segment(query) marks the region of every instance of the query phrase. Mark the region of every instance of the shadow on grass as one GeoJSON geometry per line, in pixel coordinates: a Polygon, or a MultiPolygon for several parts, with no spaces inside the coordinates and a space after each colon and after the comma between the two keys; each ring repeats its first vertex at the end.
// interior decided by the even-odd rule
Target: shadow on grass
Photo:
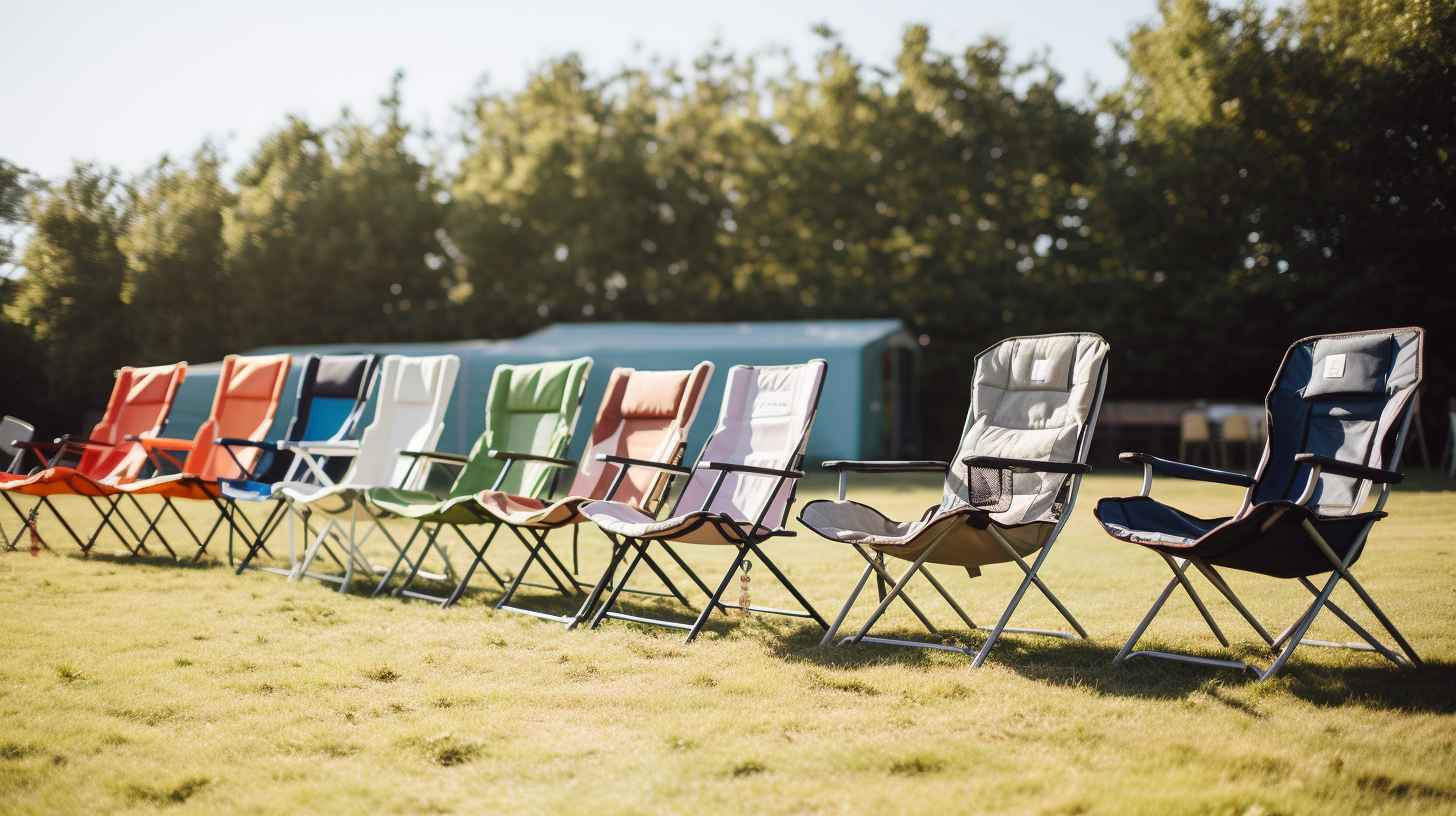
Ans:
{"type": "Polygon", "coordinates": [[[74,553],[65,556],[73,559],[91,562],[140,566],[154,568],[202,570],[231,570],[225,562],[217,559],[205,557],[195,562],[186,554],[175,559],[168,554],[133,555],[125,553],[93,552],[89,555],[74,553]]]}

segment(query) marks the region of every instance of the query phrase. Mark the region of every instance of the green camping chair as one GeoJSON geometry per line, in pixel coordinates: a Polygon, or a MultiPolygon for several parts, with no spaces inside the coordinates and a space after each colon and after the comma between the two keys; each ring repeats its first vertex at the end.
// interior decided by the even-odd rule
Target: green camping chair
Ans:
{"type": "MultiPolygon", "coordinates": [[[[449,605],[457,601],[467,587],[475,565],[481,565],[504,589],[506,582],[484,561],[484,555],[499,529],[499,523],[482,511],[474,498],[482,491],[497,490],[532,498],[550,495],[560,469],[573,469],[577,463],[564,458],[570,443],[593,359],[584,357],[573,360],[523,365],[500,365],[495,369],[486,399],[485,427],[468,456],[421,451],[402,452],[428,461],[460,465],[460,472],[444,498],[427,491],[377,487],[366,492],[368,503],[383,513],[417,521],[415,529],[372,593],[380,596],[397,573],[404,567],[406,576],[392,594],[449,605]],[[447,595],[435,595],[410,588],[432,550],[445,562],[447,576],[456,575],[439,536],[448,526],[472,554],[472,564],[447,595]],[[493,527],[478,548],[460,527],[488,523],[493,527]]],[[[575,592],[575,585],[564,583],[551,574],[563,593],[575,592]]]]}

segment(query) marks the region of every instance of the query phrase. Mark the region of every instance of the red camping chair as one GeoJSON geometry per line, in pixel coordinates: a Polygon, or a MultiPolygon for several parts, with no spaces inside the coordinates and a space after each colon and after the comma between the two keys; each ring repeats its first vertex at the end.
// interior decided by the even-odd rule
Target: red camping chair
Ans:
{"type": "Polygon", "coordinates": [[[173,503],[174,498],[217,502],[221,492],[219,479],[248,478],[262,449],[240,445],[230,450],[227,443],[262,441],[271,428],[291,366],[290,354],[246,357],[230,355],[223,361],[211,411],[192,439],[160,438],[139,438],[139,442],[160,475],[116,485],[108,490],[114,495],[113,510],[118,506],[120,496],[159,496],[163,504],[150,518],[132,553],[140,553],[153,533],[175,559],[176,553],[157,528],[162,517],[169,508],[198,546],[192,560],[199,560],[227,514],[221,513],[206,536],[200,538],[173,503]]]}
{"type": "Polygon", "coordinates": [[[37,497],[32,514],[44,507],[56,516],[84,553],[88,552],[96,536],[84,541],[49,500],[54,495],[85,495],[105,520],[107,515],[95,498],[107,492],[97,485],[115,485],[135,478],[147,461],[146,452],[135,439],[154,437],[162,431],[187,370],[186,361],[167,365],[148,367],[123,367],[117,371],[115,383],[102,418],[87,437],[65,436],[48,443],[24,442],[16,446],[33,455],[40,466],[28,474],[0,473],[0,495],[22,521],[20,531],[12,538],[6,537],[10,549],[29,526],[30,514],[24,513],[12,495],[37,497]],[[76,459],[74,466],[60,466],[61,460],[76,459]]]}

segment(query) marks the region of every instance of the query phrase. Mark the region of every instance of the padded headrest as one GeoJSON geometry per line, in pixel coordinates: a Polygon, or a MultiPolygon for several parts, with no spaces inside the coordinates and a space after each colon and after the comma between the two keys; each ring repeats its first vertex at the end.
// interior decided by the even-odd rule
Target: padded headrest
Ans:
{"type": "Polygon", "coordinates": [[[1014,391],[1070,391],[1073,384],[1073,373],[1078,354],[1079,337],[1072,335],[1019,338],[1007,341],[1011,348],[1009,364],[1004,372],[1006,389],[1014,391]]]}
{"type": "Polygon", "coordinates": [[[439,367],[442,363],[443,357],[427,357],[409,358],[405,357],[398,360],[397,379],[394,391],[395,402],[399,404],[414,404],[433,405],[436,396],[435,388],[439,367]]]}
{"type": "Polygon", "coordinates": [[[225,393],[229,399],[249,399],[272,400],[278,387],[279,366],[286,368],[290,361],[288,355],[274,355],[253,357],[231,357],[232,373],[226,384],[225,393]]]}
{"type": "Polygon", "coordinates": [[[314,396],[356,398],[362,391],[364,378],[368,373],[372,359],[372,355],[331,355],[319,357],[313,389],[314,396]]]}
{"type": "Polygon", "coordinates": [[[772,366],[735,366],[730,369],[725,387],[723,419],[767,419],[797,415],[806,416],[812,412],[812,405],[817,398],[819,381],[823,375],[826,364],[820,359],[803,364],[772,366]]]}
{"type": "Polygon", "coordinates": [[[634,371],[629,375],[620,408],[622,416],[629,419],[664,418],[673,418],[677,416],[686,386],[693,371],[634,371]]]}
{"type": "Polygon", "coordinates": [[[566,389],[575,360],[524,365],[510,366],[506,406],[508,411],[522,413],[554,413],[562,410],[566,389]]]}
{"type": "Polygon", "coordinates": [[[1387,394],[1391,368],[1395,355],[1394,335],[1387,333],[1325,337],[1317,340],[1312,351],[1312,368],[1309,382],[1302,394],[1306,398],[1336,395],[1382,397],[1387,394]]]}

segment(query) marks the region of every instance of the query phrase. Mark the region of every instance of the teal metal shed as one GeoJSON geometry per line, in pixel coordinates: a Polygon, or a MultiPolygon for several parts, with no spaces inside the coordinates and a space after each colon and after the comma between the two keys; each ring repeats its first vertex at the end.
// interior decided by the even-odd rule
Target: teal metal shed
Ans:
{"type": "MultiPolygon", "coordinates": [[[[919,414],[917,381],[918,347],[898,320],[814,321],[717,323],[655,323],[641,322],[556,324],[518,339],[499,341],[479,340],[429,343],[331,344],[263,347],[250,353],[291,353],[297,358],[270,439],[281,435],[289,419],[302,358],[309,354],[366,353],[417,355],[457,354],[463,362],[439,447],[452,452],[466,452],[482,429],[485,395],[495,365],[591,356],[594,360],[571,455],[579,456],[610,371],[618,366],[640,369],[686,369],[705,359],[713,362],[717,369],[689,444],[689,456],[694,456],[715,422],[726,369],[737,364],[774,365],[823,358],[829,363],[823,396],[808,451],[810,461],[838,458],[887,458],[914,454],[919,449],[919,414]]],[[[166,432],[170,436],[191,436],[205,418],[214,392],[219,363],[192,366],[180,392],[166,432]]]]}

